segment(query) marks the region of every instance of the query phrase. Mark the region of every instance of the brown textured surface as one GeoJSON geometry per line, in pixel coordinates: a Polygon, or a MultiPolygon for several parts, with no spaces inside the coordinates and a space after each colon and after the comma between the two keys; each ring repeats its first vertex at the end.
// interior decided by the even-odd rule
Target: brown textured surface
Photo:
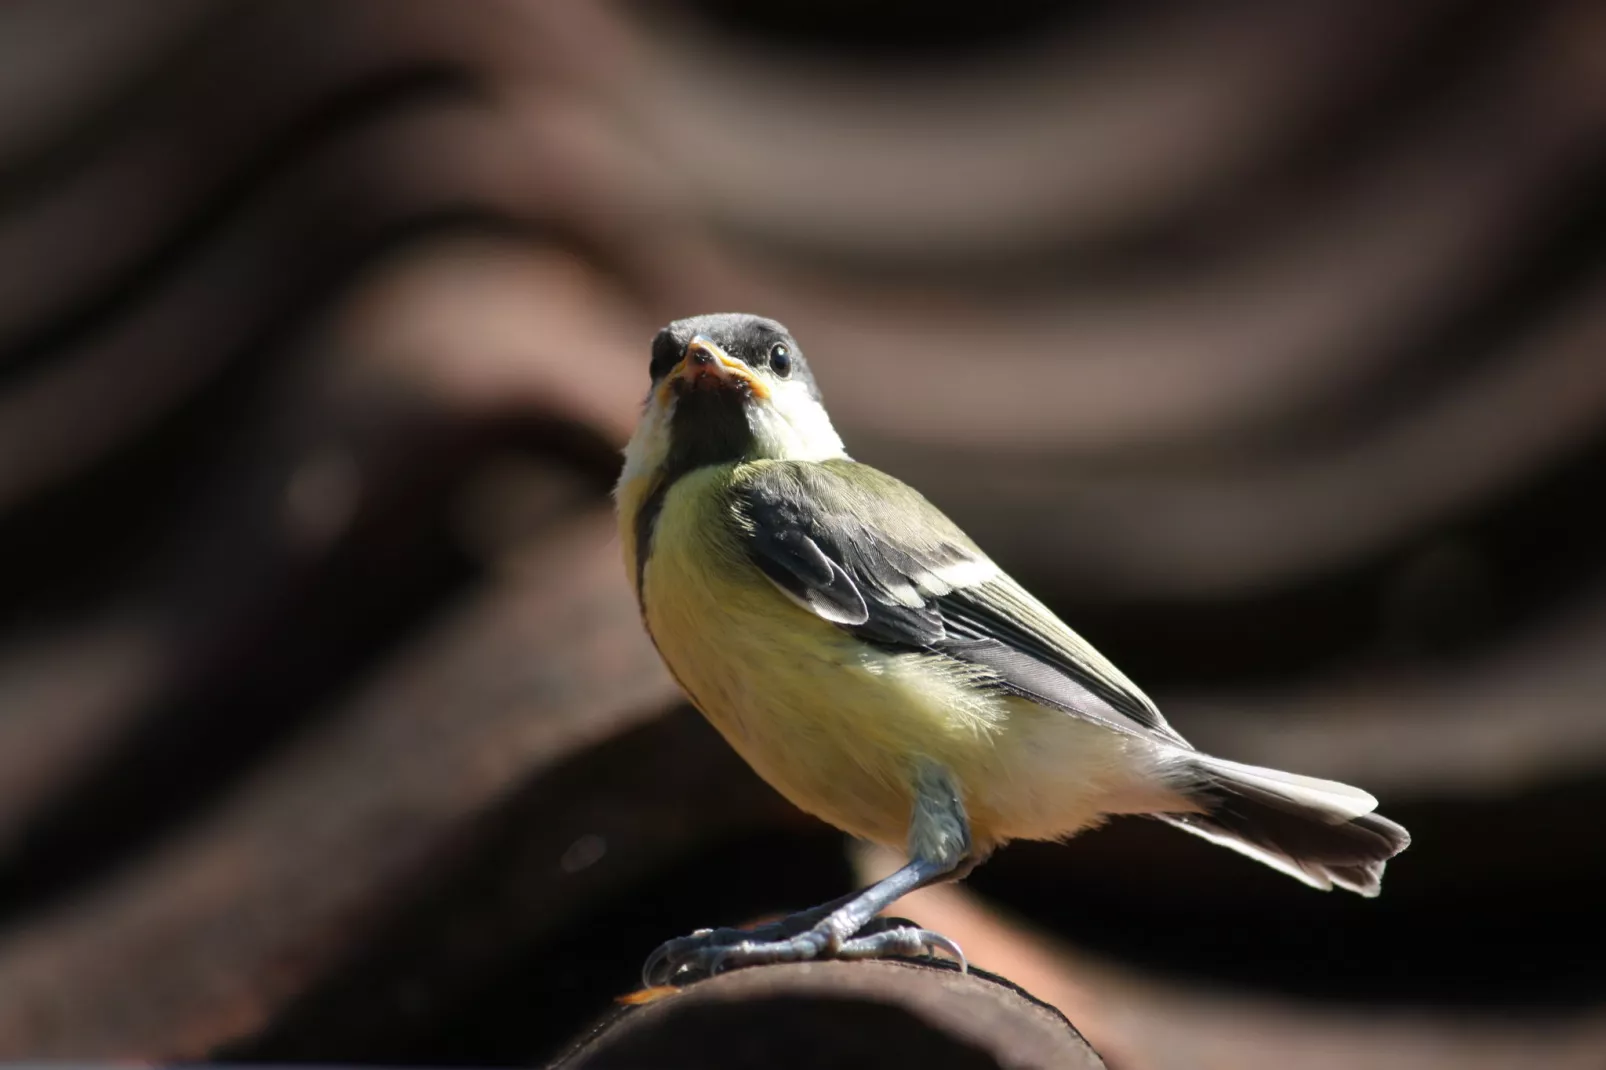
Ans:
{"type": "Polygon", "coordinates": [[[822,1067],[863,1068],[904,1065],[960,1070],[995,1067],[1016,1070],[1100,1070],[1105,1064],[1061,1015],[986,977],[911,964],[823,962],[736,971],[707,980],[641,1006],[626,1009],[600,1024],[578,1047],[551,1064],[552,1070],[628,1070],[657,1066],[742,1067],[822,1067]]]}
{"type": "Polygon", "coordinates": [[[918,485],[1156,696],[1180,730],[1207,749],[1361,783],[1417,835],[1376,902],[1320,895],[1160,827],[1124,821],[1066,847],[1012,847],[977,872],[948,927],[981,961],[1053,998],[1123,1068],[1189,1066],[1189,1052],[1234,1067],[1586,1065],[1600,1038],[1606,731],[1602,644],[1606,437],[1606,93],[1599,5],[1435,0],[1360,17],[1338,0],[1291,5],[803,3],[294,0],[20,0],[0,18],[0,1056],[205,1057],[451,1064],[540,1062],[633,983],[642,957],[666,936],[824,900],[855,879],[839,839],[780,803],[675,696],[636,625],[604,498],[644,385],[646,339],[669,317],[737,307],[779,316],[802,337],[850,449],[918,485]]]}
{"type": "MultiPolygon", "coordinates": [[[[573,519],[544,545],[541,565],[493,594],[469,599],[418,640],[393,672],[377,674],[337,717],[290,746],[273,767],[247,779],[205,821],[105,885],[77,909],[38,923],[7,941],[0,956],[0,989],[12,994],[0,1009],[0,1033],[9,1056],[117,1055],[176,1045],[171,1054],[194,1056],[270,1022],[290,997],[324,974],[349,945],[367,940],[397,889],[415,885],[471,823],[528,778],[543,776],[566,756],[632,730],[663,707],[671,688],[648,644],[617,641],[636,609],[612,581],[618,566],[599,531],[611,518],[596,511],[573,519]]],[[[634,831],[595,812],[609,804],[575,788],[557,819],[532,823],[521,847],[549,864],[548,878],[525,890],[519,913],[498,935],[573,911],[593,876],[562,871],[562,852],[581,835],[608,835],[627,866],[650,866],[657,854],[674,852],[678,830],[661,810],[651,830],[634,831]]],[[[715,830],[717,817],[704,814],[697,836],[715,830]]],[[[651,805],[628,811],[653,816],[651,805]]]]}

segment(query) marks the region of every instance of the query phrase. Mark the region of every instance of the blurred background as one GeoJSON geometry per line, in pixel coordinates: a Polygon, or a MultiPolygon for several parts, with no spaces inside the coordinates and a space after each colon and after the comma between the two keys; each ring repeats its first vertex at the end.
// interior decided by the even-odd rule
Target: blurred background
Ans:
{"type": "Polygon", "coordinates": [[[1416,836],[1376,901],[1320,893],[1152,822],[1123,821],[1064,846],[1011,846],[966,882],[903,908],[1066,1012],[1117,1068],[1606,1066],[1606,836],[1606,16],[1589,1],[1253,4],[701,2],[12,0],[0,26],[0,1056],[528,1063],[547,1058],[634,984],[642,957],[671,934],[825,900],[880,863],[777,799],[678,698],[640,631],[605,496],[646,385],[647,341],[664,320],[736,309],[779,317],[802,339],[850,451],[916,484],[1154,695],[1175,725],[1206,750],[1364,785],[1416,836]]]}

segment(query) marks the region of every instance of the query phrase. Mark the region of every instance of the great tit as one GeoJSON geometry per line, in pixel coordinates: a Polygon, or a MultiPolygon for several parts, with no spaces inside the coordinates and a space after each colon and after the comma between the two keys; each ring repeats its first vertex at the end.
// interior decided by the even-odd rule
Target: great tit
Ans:
{"type": "Polygon", "coordinates": [[[856,837],[905,851],[908,865],[855,895],[756,929],[714,929],[666,942],[649,958],[643,977],[649,985],[729,967],[817,958],[922,954],[940,948],[964,961],[952,942],[931,931],[870,923],[887,905],[920,886],[961,877],[1009,839],[1063,840],[1115,814],[1146,814],[1259,860],[1313,887],[1377,895],[1386,861],[1410,843],[1405,828],[1373,812],[1376,799],[1346,784],[1218,759],[1195,750],[1131,681],[993,562],[953,522],[911,487],[847,455],[796,339],[778,322],[754,315],[720,313],[679,320],[660,330],[651,344],[650,390],[615,491],[626,568],[651,640],[688,698],[747,762],[793,804],[856,837]]]}

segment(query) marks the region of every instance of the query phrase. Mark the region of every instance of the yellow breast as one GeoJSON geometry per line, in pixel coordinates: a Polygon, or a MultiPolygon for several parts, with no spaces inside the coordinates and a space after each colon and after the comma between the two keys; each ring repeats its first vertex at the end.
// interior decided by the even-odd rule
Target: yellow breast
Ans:
{"type": "MultiPolygon", "coordinates": [[[[895,846],[905,843],[915,767],[926,756],[960,771],[993,761],[993,737],[1007,718],[1007,700],[964,686],[974,673],[949,659],[921,654],[891,654],[875,649],[793,603],[747,559],[724,499],[736,466],[700,470],[679,480],[667,494],[656,523],[642,585],[644,619],[661,654],[694,703],[755,770],[796,805],[859,837],[895,846]]],[[[635,578],[633,536],[626,533],[627,561],[635,578]]]]}
{"type": "MultiPolygon", "coordinates": [[[[917,769],[932,762],[947,770],[960,789],[978,854],[1012,838],[1049,839],[1069,836],[1109,813],[1161,810],[1130,739],[1085,720],[977,685],[985,671],[937,654],[885,652],[793,603],[748,558],[726,492],[743,468],[733,465],[698,470],[676,482],[663,499],[642,576],[643,618],[662,656],[695,705],[757,772],[797,806],[859,837],[897,848],[906,843],[917,769]]],[[[627,568],[635,583],[635,516],[649,488],[625,484],[619,494],[627,568]]]]}

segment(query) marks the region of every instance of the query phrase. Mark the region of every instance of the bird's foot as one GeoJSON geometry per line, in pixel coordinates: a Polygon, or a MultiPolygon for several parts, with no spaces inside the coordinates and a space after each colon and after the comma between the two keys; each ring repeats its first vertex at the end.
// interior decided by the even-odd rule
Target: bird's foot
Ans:
{"type": "Polygon", "coordinates": [[[645,986],[688,982],[733,968],[829,958],[860,959],[891,957],[916,957],[943,951],[956,960],[963,972],[969,966],[959,946],[940,934],[899,919],[876,918],[844,939],[831,915],[817,921],[805,914],[750,929],[707,929],[664,943],[649,957],[642,971],[645,986]],[[800,926],[798,918],[808,923],[800,926]]]}
{"type": "Polygon", "coordinates": [[[968,961],[958,944],[940,933],[922,928],[905,919],[880,917],[874,919],[838,948],[835,957],[842,959],[866,959],[896,957],[917,957],[945,953],[957,963],[961,972],[968,972],[968,961]]]}

